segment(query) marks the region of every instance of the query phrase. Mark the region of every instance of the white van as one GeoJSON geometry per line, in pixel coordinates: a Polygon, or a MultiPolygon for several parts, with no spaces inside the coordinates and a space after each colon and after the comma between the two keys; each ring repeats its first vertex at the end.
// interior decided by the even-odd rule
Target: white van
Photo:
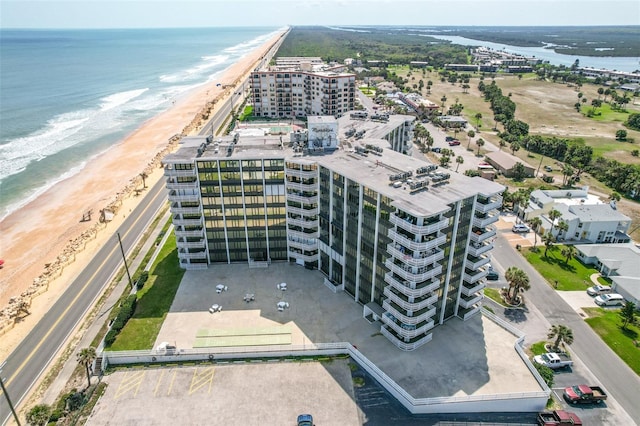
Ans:
{"type": "Polygon", "coordinates": [[[610,294],[604,294],[597,296],[594,300],[597,305],[602,306],[611,306],[624,305],[625,301],[624,297],[619,294],[612,293],[610,294]]]}

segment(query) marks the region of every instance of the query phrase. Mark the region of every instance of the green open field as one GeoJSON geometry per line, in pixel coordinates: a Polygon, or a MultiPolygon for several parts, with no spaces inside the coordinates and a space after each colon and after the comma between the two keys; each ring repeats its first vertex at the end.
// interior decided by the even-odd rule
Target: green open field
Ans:
{"type": "Polygon", "coordinates": [[[522,253],[527,260],[547,281],[551,285],[555,287],[555,280],[558,282],[557,289],[563,291],[585,291],[591,284],[590,276],[594,273],[598,272],[595,268],[583,264],[576,259],[571,259],[567,264],[561,254],[561,250],[562,246],[556,246],[548,251],[546,258],[544,255],[544,246],[538,247],[538,251],[534,251],[529,248],[523,249],[522,253]]]}

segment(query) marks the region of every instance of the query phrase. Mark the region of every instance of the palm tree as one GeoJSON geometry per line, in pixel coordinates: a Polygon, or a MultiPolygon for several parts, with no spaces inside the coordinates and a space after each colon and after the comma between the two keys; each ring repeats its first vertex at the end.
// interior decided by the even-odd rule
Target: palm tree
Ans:
{"type": "Polygon", "coordinates": [[[548,214],[549,219],[551,222],[551,230],[552,232],[555,226],[555,221],[562,216],[562,213],[561,212],[557,210],[552,208],[548,214]]]}
{"type": "Polygon", "coordinates": [[[572,345],[574,338],[573,333],[571,329],[563,325],[553,325],[550,329],[548,333],[547,338],[551,339],[555,338],[555,342],[553,347],[556,352],[559,351],[560,345],[562,343],[568,345],[572,345]]]}
{"type": "MultiPolygon", "coordinates": [[[[560,237],[561,235],[562,234],[568,231],[569,227],[569,223],[563,220],[560,220],[556,227],[556,228],[558,231],[558,232],[557,236],[560,237]]],[[[562,236],[563,238],[561,239],[564,239],[564,236],[562,236]]]]}
{"type": "Polygon", "coordinates": [[[550,233],[552,232],[547,232],[542,238],[542,240],[545,246],[544,257],[548,256],[547,255],[548,250],[552,247],[555,241],[555,237],[550,233]]]}
{"type": "Polygon", "coordinates": [[[499,149],[501,152],[502,148],[503,148],[507,146],[507,143],[502,139],[500,139],[499,144],[499,149]]]}
{"type": "Polygon", "coordinates": [[[634,303],[630,301],[627,301],[620,310],[619,314],[623,322],[622,328],[626,331],[627,324],[635,322],[635,309],[636,307],[634,303]]]}
{"type": "Polygon", "coordinates": [[[476,144],[478,148],[477,152],[477,156],[480,156],[480,149],[485,143],[485,141],[481,138],[479,138],[476,142],[476,144]]]}
{"type": "Polygon", "coordinates": [[[90,377],[90,371],[89,366],[93,361],[96,357],[96,350],[92,347],[87,347],[89,348],[84,348],[80,350],[77,354],[77,359],[78,363],[82,364],[85,366],[88,382],[88,386],[92,385],[91,384],[90,377]]]}
{"type": "Polygon", "coordinates": [[[475,131],[471,130],[470,129],[467,133],[468,139],[468,144],[467,149],[471,148],[470,147],[470,143],[472,138],[475,137],[475,131]]]}
{"type": "Polygon", "coordinates": [[[572,259],[576,256],[577,252],[576,248],[572,245],[570,245],[564,247],[561,252],[562,255],[565,259],[565,266],[572,259]]]}
{"type": "Polygon", "coordinates": [[[142,172],[141,174],[140,172],[140,177],[142,178],[143,182],[143,189],[146,188],[146,178],[150,177],[149,176],[146,172],[142,172]]]}
{"type": "Polygon", "coordinates": [[[464,163],[464,158],[462,156],[458,156],[456,159],[457,166],[455,171],[457,172],[460,165],[464,163]]]}
{"type": "Polygon", "coordinates": [[[441,99],[442,105],[442,113],[444,113],[445,106],[447,99],[446,95],[443,95],[441,99]]]}
{"type": "Polygon", "coordinates": [[[509,267],[505,273],[505,278],[509,285],[509,291],[507,295],[510,301],[516,301],[517,294],[522,290],[528,290],[530,287],[529,277],[524,271],[519,268],[511,266],[513,267],[509,267]]]}
{"type": "Polygon", "coordinates": [[[480,113],[476,113],[474,117],[476,121],[476,127],[479,131],[480,125],[480,121],[482,118],[482,114],[480,113]]]}
{"type": "Polygon", "coordinates": [[[537,244],[537,233],[539,229],[539,228],[542,224],[542,220],[538,217],[534,217],[529,221],[532,228],[534,232],[534,244],[533,248],[535,249],[537,244]]]}
{"type": "Polygon", "coordinates": [[[568,178],[574,174],[574,170],[571,165],[567,164],[565,164],[562,171],[563,177],[563,186],[565,186],[567,184],[568,178]]]}

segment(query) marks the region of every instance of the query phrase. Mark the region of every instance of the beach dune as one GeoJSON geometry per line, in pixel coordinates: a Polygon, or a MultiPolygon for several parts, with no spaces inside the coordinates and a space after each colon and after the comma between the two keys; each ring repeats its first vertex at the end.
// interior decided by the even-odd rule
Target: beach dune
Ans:
{"type": "Polygon", "coordinates": [[[5,261],[4,268],[0,269],[0,334],[3,340],[0,350],[0,360],[4,358],[18,343],[97,251],[105,240],[111,237],[124,219],[143,197],[135,194],[143,188],[143,173],[148,188],[162,178],[161,159],[176,146],[180,136],[196,131],[203,124],[202,113],[215,107],[217,102],[222,103],[241,79],[250,73],[260,60],[283,35],[283,31],[225,70],[217,81],[201,86],[176,101],[170,109],[149,120],[122,141],[101,155],[89,161],[81,172],[57,184],[36,199],[0,221],[0,257],[5,261]],[[19,300],[23,300],[30,313],[16,323],[15,316],[19,300]],[[116,213],[109,223],[100,222],[100,211],[108,207],[116,213]],[[91,220],[83,220],[83,215],[91,210],[91,220]]]}

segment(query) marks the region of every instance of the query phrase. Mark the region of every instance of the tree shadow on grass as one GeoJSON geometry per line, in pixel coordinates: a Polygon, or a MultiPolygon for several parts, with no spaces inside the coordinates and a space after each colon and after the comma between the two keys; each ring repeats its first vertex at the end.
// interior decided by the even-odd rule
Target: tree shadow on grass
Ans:
{"type": "Polygon", "coordinates": [[[541,256],[541,260],[551,265],[558,267],[563,270],[569,272],[574,273],[576,272],[576,268],[572,265],[568,263],[563,259],[559,259],[555,257],[545,256],[541,256]]]}
{"type": "Polygon", "coordinates": [[[149,287],[144,291],[138,300],[136,310],[132,318],[154,318],[163,317],[169,310],[179,286],[185,271],[180,268],[178,260],[177,249],[174,249],[163,257],[159,259],[150,273],[149,280],[149,287]]]}
{"type": "Polygon", "coordinates": [[[638,336],[638,332],[629,328],[622,328],[622,326],[619,327],[619,328],[621,332],[624,336],[633,340],[637,340],[638,336]]]}

